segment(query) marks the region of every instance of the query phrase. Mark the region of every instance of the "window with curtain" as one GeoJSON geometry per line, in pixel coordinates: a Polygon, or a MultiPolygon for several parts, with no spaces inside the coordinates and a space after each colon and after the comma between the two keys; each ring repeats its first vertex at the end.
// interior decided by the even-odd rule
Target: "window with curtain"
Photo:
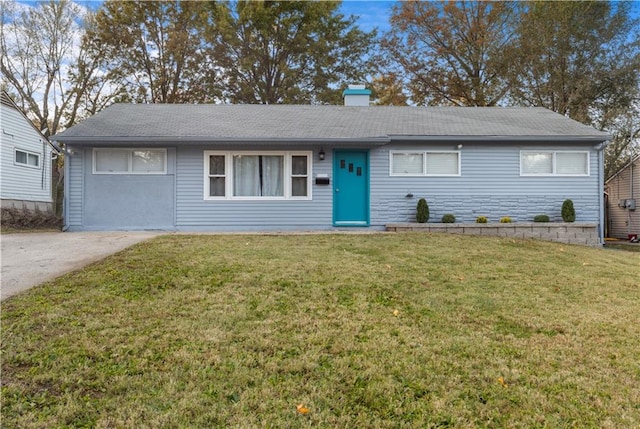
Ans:
{"type": "Polygon", "coordinates": [[[166,174],[167,162],[167,154],[166,149],[134,149],[112,148],[97,148],[93,150],[93,174],[166,174]]]}
{"type": "Polygon", "coordinates": [[[311,152],[265,152],[261,153],[247,152],[227,152],[205,151],[205,199],[254,199],[270,198],[277,199],[306,199],[310,198],[311,176],[311,152]]]}
{"type": "Polygon", "coordinates": [[[585,151],[521,151],[521,175],[528,176],[562,175],[571,176],[589,175],[589,153],[585,151]]]}
{"type": "Polygon", "coordinates": [[[460,152],[454,151],[448,152],[444,151],[440,152],[431,152],[427,151],[415,152],[391,151],[390,156],[390,176],[460,176],[460,152]]]}

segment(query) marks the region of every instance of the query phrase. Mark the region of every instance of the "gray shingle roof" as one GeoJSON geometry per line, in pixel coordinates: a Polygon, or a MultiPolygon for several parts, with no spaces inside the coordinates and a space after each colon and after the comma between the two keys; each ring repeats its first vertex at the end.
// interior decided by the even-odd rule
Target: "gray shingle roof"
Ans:
{"type": "Polygon", "coordinates": [[[226,105],[116,104],[57,135],[53,139],[64,142],[203,141],[312,141],[341,140],[378,142],[383,144],[391,139],[445,139],[450,138],[471,139],[521,139],[606,141],[609,136],[590,127],[543,108],[417,107],[359,107],[302,105],[226,105]]]}

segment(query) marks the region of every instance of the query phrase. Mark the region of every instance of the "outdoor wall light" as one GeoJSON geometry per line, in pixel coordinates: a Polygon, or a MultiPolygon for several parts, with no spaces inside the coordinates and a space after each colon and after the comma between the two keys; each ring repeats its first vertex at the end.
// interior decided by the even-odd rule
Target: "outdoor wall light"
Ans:
{"type": "Polygon", "coordinates": [[[458,144],[457,147],[458,151],[459,150],[463,148],[463,145],[462,144],[458,144]]]}
{"type": "Polygon", "coordinates": [[[325,153],[323,149],[321,148],[318,154],[319,161],[320,159],[321,161],[325,159],[325,153]]]}

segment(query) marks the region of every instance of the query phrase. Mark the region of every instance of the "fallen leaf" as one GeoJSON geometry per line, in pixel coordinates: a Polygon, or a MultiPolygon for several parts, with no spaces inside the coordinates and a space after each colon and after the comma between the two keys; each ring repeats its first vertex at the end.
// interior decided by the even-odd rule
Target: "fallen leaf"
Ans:
{"type": "Polygon", "coordinates": [[[458,280],[463,281],[464,280],[464,276],[458,276],[458,278],[457,276],[458,280]]]}
{"type": "Polygon", "coordinates": [[[508,385],[505,381],[503,377],[501,375],[497,380],[503,387],[507,387],[508,385]]]}
{"type": "Polygon", "coordinates": [[[586,266],[590,265],[588,264],[590,263],[585,262],[581,265],[586,266]]]}
{"type": "Polygon", "coordinates": [[[393,312],[393,315],[397,317],[399,314],[399,310],[395,309],[393,312]]]}
{"type": "Polygon", "coordinates": [[[559,250],[560,252],[564,252],[564,248],[561,247],[559,250]]]}
{"type": "Polygon", "coordinates": [[[301,414],[307,414],[310,410],[307,408],[302,404],[299,404],[296,406],[296,410],[301,414]]]}
{"type": "Polygon", "coordinates": [[[386,263],[385,267],[390,270],[392,268],[391,265],[387,264],[386,263]]]}

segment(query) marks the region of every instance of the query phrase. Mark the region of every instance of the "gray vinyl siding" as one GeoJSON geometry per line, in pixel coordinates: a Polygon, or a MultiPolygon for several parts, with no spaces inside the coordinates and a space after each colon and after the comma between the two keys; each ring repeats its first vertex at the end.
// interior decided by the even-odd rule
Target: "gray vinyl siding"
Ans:
{"type": "Polygon", "coordinates": [[[319,162],[317,154],[319,149],[308,146],[284,147],[269,147],[269,150],[280,151],[314,151],[311,173],[313,182],[311,186],[312,200],[276,200],[266,201],[204,200],[204,151],[209,150],[257,150],[253,148],[234,145],[233,147],[205,146],[182,146],[178,148],[176,172],[176,225],[178,229],[191,230],[205,229],[226,230],[305,229],[332,228],[332,185],[315,185],[315,175],[322,173],[331,175],[332,167],[331,151],[325,148],[326,156],[325,160],[319,162]]]}
{"type": "Polygon", "coordinates": [[[52,203],[51,186],[52,165],[51,161],[52,149],[50,145],[32,126],[21,113],[10,107],[1,105],[2,128],[0,135],[0,195],[1,199],[47,202],[52,203]],[[15,163],[15,149],[39,155],[39,167],[26,166],[15,163]]]}
{"type": "Polygon", "coordinates": [[[83,224],[83,193],[85,180],[84,175],[84,157],[85,149],[80,148],[68,147],[65,157],[65,163],[67,167],[65,181],[65,197],[66,201],[65,210],[66,210],[65,217],[66,221],[64,226],[71,227],[81,227],[83,224]]]}
{"type": "Polygon", "coordinates": [[[564,199],[572,198],[576,211],[576,222],[598,222],[600,202],[598,180],[598,153],[591,146],[544,146],[496,144],[475,144],[465,143],[461,151],[461,177],[393,177],[389,175],[389,151],[394,150],[422,150],[449,151],[456,150],[454,144],[441,145],[393,144],[371,152],[371,225],[375,226],[393,222],[415,222],[416,203],[419,198],[426,198],[430,209],[430,222],[439,222],[444,213],[454,213],[458,222],[474,222],[477,216],[487,216],[490,222],[498,222],[502,216],[510,216],[514,222],[530,222],[536,214],[548,214],[552,221],[561,221],[560,209],[564,199]],[[589,151],[590,173],[589,177],[530,177],[520,176],[520,150],[546,150],[550,151],[567,150],[589,151]],[[406,194],[414,194],[409,199],[406,194]]]}
{"type": "Polygon", "coordinates": [[[627,239],[629,234],[640,234],[640,200],[640,158],[619,173],[608,182],[605,189],[608,194],[608,208],[609,236],[619,238],[627,239]],[[636,210],[630,210],[618,207],[618,200],[636,198],[636,210]],[[633,186],[631,181],[633,177],[633,186]]]}

